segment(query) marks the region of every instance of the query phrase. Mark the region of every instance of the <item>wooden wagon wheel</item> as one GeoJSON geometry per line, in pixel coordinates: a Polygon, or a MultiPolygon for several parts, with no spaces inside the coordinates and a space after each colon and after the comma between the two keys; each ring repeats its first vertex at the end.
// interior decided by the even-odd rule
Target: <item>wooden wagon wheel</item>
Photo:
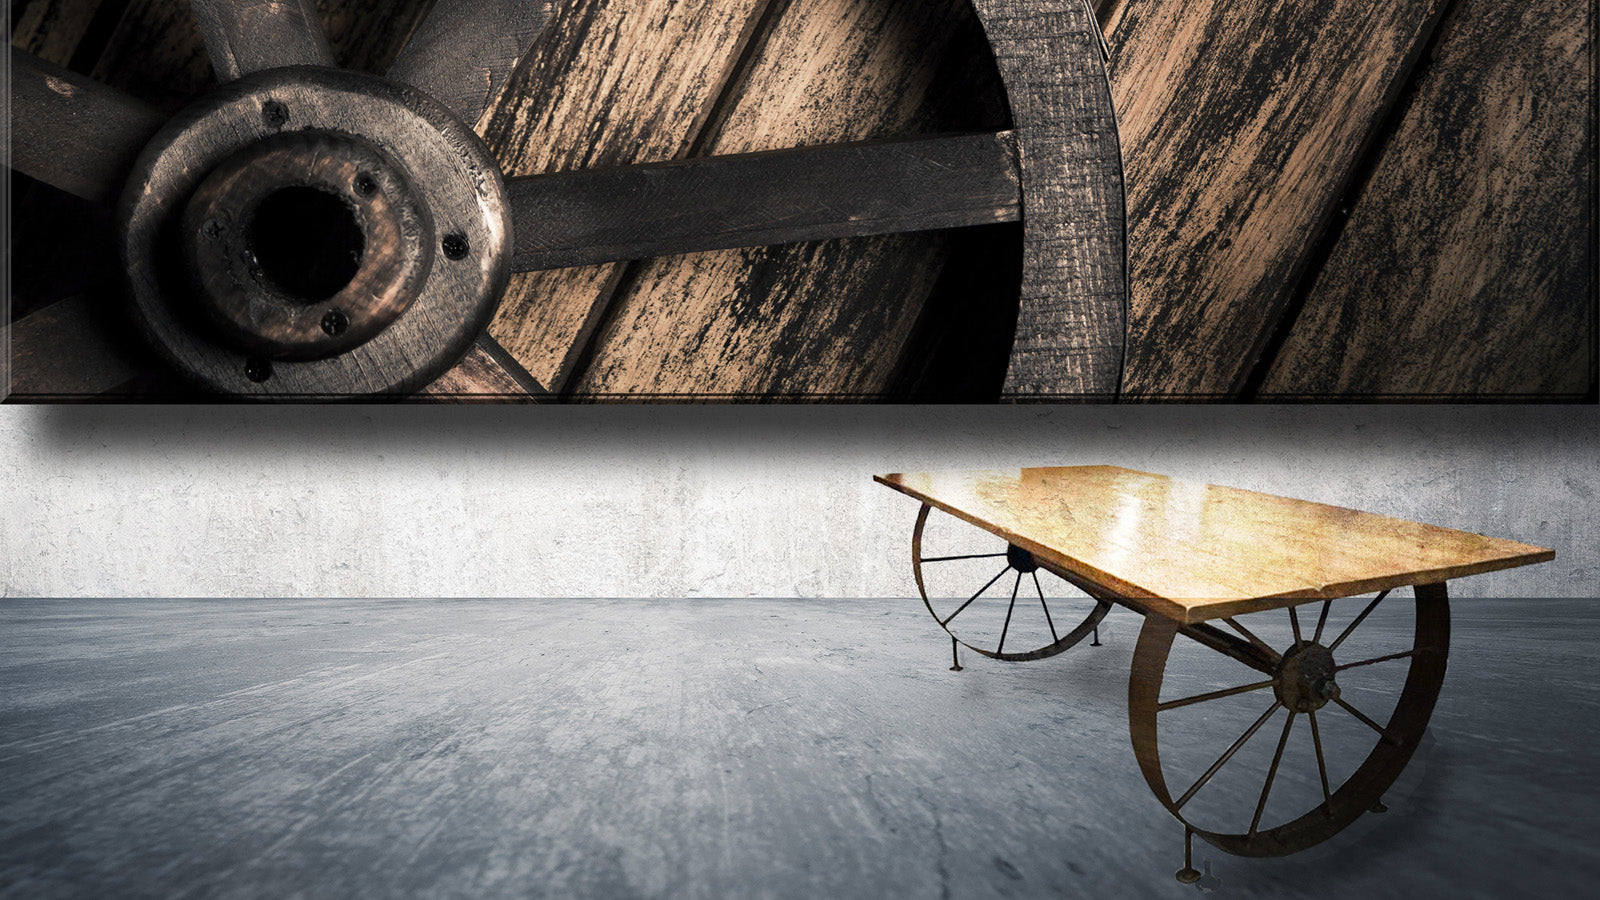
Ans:
{"type": "MultiPolygon", "coordinates": [[[[1322,602],[1314,624],[1292,608],[1225,619],[1219,624],[1181,626],[1167,617],[1148,616],[1136,648],[1130,685],[1130,728],[1139,765],[1156,797],[1191,831],[1223,850],[1248,857],[1292,854],[1327,839],[1365,812],[1381,808],[1381,799],[1410,759],[1426,728],[1446,670],[1449,629],[1448,602],[1443,584],[1418,586],[1409,647],[1385,628],[1362,647],[1363,636],[1373,634],[1371,614],[1384,611],[1384,591],[1342,627],[1328,620],[1333,601],[1322,602]],[[1394,703],[1386,719],[1379,704],[1394,703]],[[1218,672],[1218,666],[1232,666],[1232,674],[1218,672]],[[1281,728],[1267,726],[1282,717],[1281,728]],[[1265,730],[1266,740],[1251,740],[1265,730]]],[[[1187,864],[1179,880],[1199,875],[1187,864]]]]}
{"type": "MultiPolygon", "coordinates": [[[[1010,96],[1014,130],[829,146],[507,180],[471,128],[548,18],[546,4],[524,0],[438,3],[382,79],[336,69],[311,0],[269,3],[196,0],[191,4],[220,84],[172,119],[114,89],[13,50],[13,168],[82,198],[119,204],[121,250],[138,327],[177,372],[213,391],[265,399],[396,395],[423,388],[461,359],[492,317],[509,273],[714,249],[1023,221],[1024,267],[1020,313],[1005,390],[1009,397],[1114,397],[1120,384],[1126,309],[1121,161],[1097,24],[1083,0],[974,0],[1010,96]]],[[[45,330],[30,338],[46,349],[71,343],[45,330]]],[[[25,347],[18,370],[40,355],[25,347]]]]}
{"type": "MultiPolygon", "coordinates": [[[[1112,606],[1109,600],[1092,598],[1063,574],[1055,572],[1023,548],[1008,543],[949,515],[938,516],[942,533],[930,540],[926,530],[933,507],[924,503],[918,515],[912,539],[912,559],[916,583],[927,610],[956,643],[989,658],[1010,661],[1031,661],[1059,654],[1094,633],[1112,606]],[[930,598],[930,584],[956,589],[956,595],[946,598],[937,586],[938,599],[930,598]]],[[[957,657],[952,668],[961,668],[957,657]]]]}

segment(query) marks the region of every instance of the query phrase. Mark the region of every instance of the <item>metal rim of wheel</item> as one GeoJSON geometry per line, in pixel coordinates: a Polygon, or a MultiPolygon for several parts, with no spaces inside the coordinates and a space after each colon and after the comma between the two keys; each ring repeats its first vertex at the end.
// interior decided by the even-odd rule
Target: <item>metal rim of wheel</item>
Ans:
{"type": "MultiPolygon", "coordinates": [[[[935,136],[581,173],[506,179],[470,128],[550,17],[548,6],[525,0],[485,0],[439,5],[423,22],[384,79],[337,70],[310,0],[269,5],[191,0],[220,84],[171,121],[128,95],[14,50],[14,168],[95,202],[123,195],[123,249],[139,321],[159,351],[183,373],[215,391],[267,398],[396,395],[420,388],[461,357],[493,315],[508,273],[734,247],[1022,221],[1025,247],[1021,307],[1005,390],[1007,397],[1115,397],[1121,387],[1127,299],[1121,154],[1098,26],[1085,0],[1061,0],[1045,11],[1031,0],[973,0],[1007,87],[1015,127],[999,134],[935,136]],[[397,296],[349,310],[359,290],[305,299],[298,311],[265,281],[248,301],[193,291],[173,259],[209,264],[204,284],[261,282],[260,267],[210,250],[196,233],[173,237],[209,171],[283,133],[310,129],[348,146],[351,159],[381,156],[396,177],[379,179],[410,199],[381,223],[356,209],[367,234],[412,228],[429,252],[349,282],[397,296]],[[637,198],[640,179],[687,203],[708,183],[721,187],[734,220],[690,233],[640,235],[629,219],[625,247],[565,217],[602,196],[637,198]],[[774,171],[811,186],[864,178],[869,184],[802,192],[805,215],[772,206],[760,189],[774,171]],[[469,237],[472,265],[449,266],[462,233],[469,237]],[[389,114],[416,127],[400,137],[380,119],[389,114]],[[279,326],[260,328],[251,313],[266,309],[279,326]],[[436,191],[430,183],[441,173],[459,185],[436,191]],[[487,62],[462,58],[497,47],[487,62]]],[[[188,223],[217,241],[217,222],[196,216],[188,223]]],[[[343,185],[311,185],[360,208],[343,185]]],[[[273,192],[259,190],[244,199],[255,205],[273,192]]]]}
{"type": "MultiPolygon", "coordinates": [[[[985,657],[1014,662],[1038,660],[1062,653],[1094,633],[1111,608],[1111,601],[1087,596],[1068,598],[1076,605],[1091,601],[1094,605],[1081,620],[1063,634],[1060,629],[1068,623],[1064,618],[1059,627],[1037,573],[1043,571],[1070,585],[1069,581],[1027,551],[1010,544],[995,552],[965,553],[923,557],[924,532],[933,507],[925,503],[919,512],[912,538],[912,559],[915,578],[919,593],[929,613],[955,642],[985,657]],[[963,602],[949,616],[941,616],[930,597],[925,565],[980,559],[1004,560],[1004,568],[963,602]],[[970,623],[977,603],[996,598],[1005,604],[1006,611],[998,640],[992,647],[971,632],[957,633],[962,627],[954,624],[966,613],[970,623]],[[1022,616],[1040,615],[1051,639],[1048,643],[1028,649],[1006,651],[1006,641],[1018,621],[1019,603],[1022,616]],[[1003,592],[990,597],[984,596],[998,584],[1003,592]],[[1005,575],[1016,573],[1006,594],[1005,575]]],[[[993,538],[988,532],[973,528],[974,539],[993,538]]],[[[1058,599],[1057,615],[1066,608],[1058,599]]],[[[1042,635],[1034,621],[1033,633],[1042,635]]]]}
{"type": "MultiPolygon", "coordinates": [[[[1449,625],[1448,602],[1443,595],[1419,589],[1410,650],[1339,663],[1336,653],[1390,592],[1381,593],[1333,639],[1324,637],[1331,600],[1324,602],[1314,631],[1305,632],[1293,606],[1288,613],[1293,633],[1282,652],[1256,634],[1265,630],[1259,622],[1240,622],[1269,615],[1260,613],[1221,620],[1233,634],[1216,625],[1182,626],[1167,617],[1148,616],[1137,643],[1130,680],[1129,719],[1135,753],[1148,784],[1161,803],[1190,830],[1226,852],[1249,857],[1280,856],[1298,852],[1326,840],[1375,807],[1409,761],[1424,733],[1443,680],[1448,650],[1449,625]],[[1233,697],[1259,698],[1270,691],[1272,704],[1195,779],[1196,762],[1176,784],[1183,790],[1175,799],[1166,779],[1176,768],[1163,763],[1160,748],[1161,715],[1184,707],[1208,716],[1203,706],[1233,697]],[[1270,765],[1264,773],[1249,821],[1241,810],[1219,822],[1199,820],[1188,807],[1236,757],[1282,710],[1287,710],[1270,765]],[[1266,676],[1252,683],[1163,700],[1162,685],[1174,675],[1171,651],[1180,634],[1216,651],[1219,641],[1236,648],[1230,655],[1266,676]],[[1264,828],[1263,819],[1290,740],[1299,718],[1307,719],[1316,764],[1296,773],[1310,789],[1296,800],[1321,798],[1303,813],[1264,828]],[[1409,659],[1403,685],[1387,722],[1381,726],[1341,693],[1337,673],[1409,659]],[[1318,721],[1317,711],[1329,709],[1357,724],[1343,725],[1372,743],[1369,753],[1336,788],[1331,782],[1325,748],[1328,718],[1318,721]]],[[[1232,727],[1198,758],[1205,759],[1232,734],[1232,727]]],[[[1207,737],[1181,731],[1186,748],[1207,737]]],[[[1254,786],[1255,771],[1243,776],[1254,786]]],[[[1349,762],[1358,752],[1333,762],[1349,762]]],[[[1303,747],[1296,753],[1307,763],[1303,747]]]]}

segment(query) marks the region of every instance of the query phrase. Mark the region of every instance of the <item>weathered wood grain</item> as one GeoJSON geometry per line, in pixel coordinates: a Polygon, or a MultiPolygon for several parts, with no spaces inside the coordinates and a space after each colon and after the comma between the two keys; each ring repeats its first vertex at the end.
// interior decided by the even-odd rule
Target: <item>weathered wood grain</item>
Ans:
{"type": "Polygon", "coordinates": [[[411,84],[445,103],[469,124],[475,124],[549,20],[550,10],[548,0],[455,0],[435,7],[417,28],[387,73],[389,78],[411,84]]]}
{"type": "Polygon", "coordinates": [[[98,0],[19,0],[9,5],[15,21],[10,36],[12,46],[59,66],[69,66],[81,40],[90,29],[101,4],[98,0]]]}
{"type": "Polygon", "coordinates": [[[514,217],[515,271],[528,271],[723,249],[974,226],[1021,219],[1021,196],[1014,134],[1005,132],[848,144],[630,166],[515,179],[507,185],[514,217]]]}
{"type": "Polygon", "coordinates": [[[1595,387],[1593,18],[1582,4],[1545,0],[1508,4],[1484,0],[1461,0],[1442,24],[1434,60],[1424,73],[1395,132],[1384,139],[1383,150],[1263,387],[1262,398],[1577,399],[1595,387]]]}
{"type": "MultiPolygon", "coordinates": [[[[216,82],[197,23],[186,0],[132,0],[94,70],[94,77],[169,109],[174,109],[216,82]]],[[[425,16],[433,0],[316,0],[335,64],[360,71],[381,73],[387,70],[419,21],[425,16]]]]}
{"type": "Polygon", "coordinates": [[[47,398],[53,400],[89,399],[114,389],[143,373],[149,363],[125,342],[118,294],[111,292],[99,297],[79,296],[65,299],[10,323],[11,391],[14,399],[47,398]]]}
{"type": "Polygon", "coordinates": [[[537,402],[549,396],[548,392],[525,372],[493,338],[484,333],[476,342],[459,364],[417,394],[415,399],[422,402],[465,403],[500,402],[537,402]]]}
{"type": "MultiPolygon", "coordinates": [[[[481,131],[508,176],[563,172],[582,168],[663,161],[685,157],[772,0],[735,0],[731,2],[671,2],[667,0],[575,0],[557,5],[551,24],[507,85],[481,131]]],[[[619,264],[514,276],[489,332],[540,382],[559,392],[623,269],[619,264]]]]}
{"type": "Polygon", "coordinates": [[[1007,87],[1023,164],[1024,234],[1023,278],[1015,340],[1003,395],[1013,400],[1114,399],[1121,387],[1127,330],[1125,206],[1118,128],[1104,69],[1105,44],[1089,4],[1049,0],[978,0],[977,5],[1007,87]]]}
{"type": "Polygon", "coordinates": [[[312,0],[191,0],[190,9],[199,28],[217,79],[222,82],[231,81],[251,72],[291,65],[330,66],[334,64],[332,51],[312,0]]]}
{"type": "Polygon", "coordinates": [[[1363,152],[1396,97],[1443,8],[1444,0],[1391,3],[1351,0],[1308,3],[1279,0],[1173,1],[1118,4],[1108,24],[1111,74],[1127,167],[1133,314],[1125,389],[1134,397],[1230,397],[1237,394],[1280,317],[1363,152]]]}
{"type": "Polygon", "coordinates": [[[11,117],[7,162],[16,170],[81,198],[106,203],[117,196],[136,155],[165,120],[155,109],[133,97],[14,48],[8,49],[11,80],[11,117]]]}
{"type": "MultiPolygon", "coordinates": [[[[945,235],[921,234],[722,252],[653,260],[639,265],[613,302],[584,366],[567,387],[581,396],[871,397],[883,394],[943,262],[945,235]]],[[[949,83],[951,49],[980,34],[968,4],[952,0],[915,4],[828,0],[787,6],[765,36],[701,150],[706,155],[723,155],[952,129],[994,127],[972,98],[984,85],[949,83]]]]}

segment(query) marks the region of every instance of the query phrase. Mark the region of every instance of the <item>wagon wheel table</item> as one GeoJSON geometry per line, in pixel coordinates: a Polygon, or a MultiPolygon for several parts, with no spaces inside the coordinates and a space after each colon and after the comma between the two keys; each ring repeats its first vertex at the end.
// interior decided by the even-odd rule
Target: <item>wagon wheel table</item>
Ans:
{"type": "Polygon", "coordinates": [[[1383,811],[1382,798],[1418,747],[1445,675],[1449,637],[1448,579],[1552,560],[1555,552],[1531,545],[1310,502],[1105,466],[885,475],[874,480],[921,501],[911,553],[919,593],[953,643],[1003,661],[1038,659],[1066,650],[1093,631],[1113,603],[1144,615],[1128,682],[1130,733],[1140,769],[1158,800],[1185,826],[1184,883],[1199,879],[1191,857],[1192,835],[1242,856],[1285,856],[1327,840],[1368,811],[1383,811]],[[1407,612],[1384,600],[1405,586],[1415,595],[1405,640],[1395,647],[1388,617],[1407,612]],[[939,598],[944,587],[960,587],[947,605],[939,598]],[[1365,604],[1335,600],[1377,592],[1365,604]],[[1267,728],[1282,709],[1282,725],[1267,728]]]}

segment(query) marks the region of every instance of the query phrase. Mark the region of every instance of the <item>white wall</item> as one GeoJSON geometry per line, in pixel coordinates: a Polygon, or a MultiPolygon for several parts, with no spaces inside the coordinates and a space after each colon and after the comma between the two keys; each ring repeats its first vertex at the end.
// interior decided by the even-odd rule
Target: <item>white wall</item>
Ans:
{"type": "Polygon", "coordinates": [[[0,407],[0,595],[278,596],[783,597],[901,597],[914,595],[907,554],[916,503],[869,481],[873,473],[936,468],[1108,463],[1356,507],[1555,547],[1556,563],[1465,579],[1451,586],[1456,596],[1600,596],[1600,407],[922,407],[753,408],[749,407],[329,407],[0,407]]]}

